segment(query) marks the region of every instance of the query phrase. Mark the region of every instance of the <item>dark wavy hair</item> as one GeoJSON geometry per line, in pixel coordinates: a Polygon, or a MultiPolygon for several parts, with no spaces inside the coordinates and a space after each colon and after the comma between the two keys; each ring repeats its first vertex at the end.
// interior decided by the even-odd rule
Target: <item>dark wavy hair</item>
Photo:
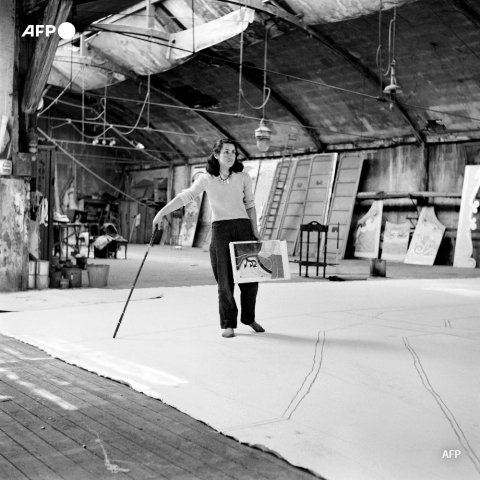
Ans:
{"type": "Polygon", "coordinates": [[[230,173],[235,172],[242,172],[245,166],[238,159],[238,147],[237,143],[233,140],[229,139],[221,139],[216,142],[212,150],[212,153],[208,159],[206,169],[208,173],[214,176],[220,176],[220,165],[218,160],[215,155],[219,155],[221,151],[224,144],[231,144],[235,146],[235,160],[234,164],[230,168],[230,173]]]}

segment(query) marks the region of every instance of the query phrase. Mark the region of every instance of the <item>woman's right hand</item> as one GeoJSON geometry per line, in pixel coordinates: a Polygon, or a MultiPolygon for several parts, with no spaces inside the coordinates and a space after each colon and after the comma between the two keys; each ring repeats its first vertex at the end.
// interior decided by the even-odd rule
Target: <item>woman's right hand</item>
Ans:
{"type": "Polygon", "coordinates": [[[159,211],[154,218],[152,224],[153,230],[157,229],[160,230],[162,221],[163,219],[163,215],[159,214],[161,213],[159,211]]]}

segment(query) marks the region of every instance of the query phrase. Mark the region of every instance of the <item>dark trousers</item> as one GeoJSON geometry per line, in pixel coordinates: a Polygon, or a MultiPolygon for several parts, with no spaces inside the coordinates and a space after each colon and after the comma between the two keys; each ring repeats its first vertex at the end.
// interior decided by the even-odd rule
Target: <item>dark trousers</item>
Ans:
{"type": "MultiPolygon", "coordinates": [[[[213,272],[218,285],[219,308],[221,328],[237,328],[237,321],[238,309],[233,295],[234,289],[233,273],[232,269],[230,256],[229,243],[235,241],[245,241],[254,240],[251,225],[249,218],[232,220],[217,221],[212,223],[212,238],[210,248],[210,255],[213,272]]],[[[249,325],[255,321],[255,310],[256,298],[258,290],[258,282],[252,283],[243,283],[239,284],[241,294],[240,298],[241,302],[241,323],[249,325]]]]}

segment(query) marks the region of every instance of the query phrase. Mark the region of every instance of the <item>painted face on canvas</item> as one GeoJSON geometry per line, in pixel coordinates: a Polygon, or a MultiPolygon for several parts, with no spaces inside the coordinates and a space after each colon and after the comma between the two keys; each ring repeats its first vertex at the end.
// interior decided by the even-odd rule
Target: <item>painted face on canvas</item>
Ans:
{"type": "Polygon", "coordinates": [[[224,167],[225,168],[231,168],[235,162],[236,156],[236,149],[235,145],[228,143],[224,143],[220,152],[216,157],[220,164],[220,168],[224,167]]]}

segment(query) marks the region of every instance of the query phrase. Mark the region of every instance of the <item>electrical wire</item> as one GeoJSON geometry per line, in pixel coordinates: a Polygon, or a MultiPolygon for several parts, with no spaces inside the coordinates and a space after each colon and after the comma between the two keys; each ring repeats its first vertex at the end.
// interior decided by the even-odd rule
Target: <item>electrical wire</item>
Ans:
{"type": "MultiPolygon", "coordinates": [[[[108,144],[104,145],[100,143],[96,145],[95,144],[95,148],[100,147],[113,149],[118,150],[138,151],[138,148],[130,146],[117,145],[112,146],[108,144]]],[[[60,139],[57,138],[56,141],[60,143],[72,144],[76,145],[89,146],[93,145],[89,142],[60,139]]],[[[153,154],[163,154],[161,153],[168,154],[173,154],[180,158],[181,158],[181,155],[173,150],[169,151],[170,150],[161,150],[145,149],[142,151],[147,151],[153,154]]]]}
{"type": "MultiPolygon", "coordinates": [[[[150,93],[149,89],[148,89],[144,100],[138,117],[136,122],[134,126],[129,131],[125,132],[120,132],[124,135],[127,135],[133,132],[138,126],[142,117],[143,112],[145,108],[145,106],[150,95],[150,93]]],[[[114,97],[109,97],[112,98],[114,97]]],[[[150,106],[150,101],[149,104],[150,106]]],[[[147,125],[148,127],[148,122],[147,125]]]]}
{"type": "MultiPolygon", "coordinates": [[[[313,84],[323,87],[347,93],[365,97],[377,100],[378,97],[351,90],[338,87],[324,83],[311,80],[275,71],[266,69],[265,70],[268,74],[280,76],[293,80],[295,80],[313,84]]],[[[150,38],[151,43],[186,52],[192,53],[190,50],[167,44],[158,39],[150,38]]],[[[196,52],[196,56],[201,56],[213,60],[218,61],[218,57],[202,52],[196,52]]],[[[138,40],[147,41],[147,40],[131,34],[117,32],[121,35],[138,40]]],[[[242,67],[242,63],[237,62],[223,58],[220,60],[225,63],[229,63],[236,66],[242,67]]],[[[248,68],[252,70],[265,71],[261,68],[249,65],[248,68]]]]}
{"type": "MultiPolygon", "coordinates": [[[[313,84],[323,87],[361,96],[367,98],[378,100],[378,97],[362,93],[307,79],[270,70],[265,69],[264,72],[290,79],[313,84]]],[[[169,108],[183,108],[187,110],[191,110],[211,114],[235,116],[248,119],[261,120],[256,118],[245,115],[201,109],[154,103],[151,104],[169,108]]],[[[435,112],[440,114],[477,121],[480,121],[480,119],[463,115],[431,109],[401,102],[404,106],[416,109],[435,112]]],[[[311,127],[300,125],[304,129],[310,129],[318,131],[326,131],[334,133],[339,133],[354,136],[359,136],[356,134],[334,131],[328,129],[324,129],[320,127],[311,127]]],[[[196,54],[198,55],[216,60],[219,60],[214,56],[201,52],[196,54]]],[[[62,92],[50,105],[39,114],[40,115],[57,102],[60,97],[64,92],[62,92]]],[[[276,123],[285,125],[300,126],[297,124],[294,125],[290,123],[271,120],[271,123],[276,123]]],[[[239,65],[242,69],[242,57],[240,64],[226,59],[222,59],[223,62],[239,65]]],[[[158,42],[151,38],[151,43],[164,46],[168,46],[164,43],[158,42]]],[[[128,34],[121,35],[137,39],[139,38],[128,34]]],[[[180,132],[169,132],[163,131],[161,133],[180,134],[180,132]]],[[[261,70],[259,67],[248,67],[253,70],[261,70]]],[[[135,126],[139,126],[138,125],[143,109],[135,126]]],[[[379,23],[381,23],[381,10],[380,8],[379,23]]],[[[181,50],[186,50],[173,46],[171,47],[181,50]]],[[[387,100],[387,103],[393,104],[394,102],[387,100]]],[[[80,72],[80,69],[76,75],[72,82],[80,72]]],[[[118,100],[126,101],[128,99],[120,99],[118,100]]],[[[458,36],[457,37],[468,47],[458,36]]],[[[120,125],[116,128],[122,128],[120,125]]],[[[379,48],[382,48],[380,43],[379,48]]],[[[378,49],[377,54],[378,57],[378,49]]]]}
{"type": "Polygon", "coordinates": [[[107,185],[114,190],[122,194],[127,198],[147,207],[155,210],[155,208],[148,205],[129,195],[128,194],[112,184],[96,173],[77,159],[65,149],[54,139],[45,133],[41,128],[37,127],[37,131],[42,135],[50,142],[57,146],[60,151],[67,156],[78,165],[87,171],[92,175],[107,185]]]}
{"type": "MultiPolygon", "coordinates": [[[[152,102],[151,105],[184,110],[193,110],[207,113],[246,119],[259,122],[262,118],[241,114],[213,111],[202,109],[195,109],[188,107],[183,107],[175,105],[163,104],[152,102]]],[[[346,132],[338,130],[335,130],[324,127],[317,127],[307,126],[276,120],[268,120],[272,124],[283,125],[297,128],[308,129],[314,131],[320,132],[322,131],[334,134],[342,134],[347,136],[358,137],[357,133],[346,132]]],[[[195,134],[190,134],[183,132],[178,132],[152,128],[142,127],[136,126],[135,130],[147,130],[153,132],[187,136],[200,138],[217,139],[217,137],[206,137],[205,135],[195,134]]],[[[110,97],[110,98],[127,102],[140,103],[140,101],[130,99],[115,97],[110,97]]],[[[99,126],[103,124],[92,122],[85,122],[91,125],[95,125],[99,126]]],[[[125,126],[116,124],[112,126],[119,128],[125,128],[125,126]]],[[[364,138],[377,139],[374,137],[362,137],[364,138]]],[[[55,118],[58,120],[63,121],[63,119],[55,118]]],[[[76,108],[81,108],[77,104],[76,108]]]]}
{"type": "Polygon", "coordinates": [[[79,69],[75,75],[69,82],[59,95],[57,96],[55,100],[46,107],[40,112],[39,111],[38,116],[42,115],[45,112],[54,104],[55,104],[66,91],[69,87],[74,81],[79,74],[83,69],[82,67],[81,69],[79,69]]]}
{"type": "Polygon", "coordinates": [[[267,103],[270,97],[271,92],[270,88],[266,86],[266,76],[267,54],[267,44],[268,32],[266,24],[265,25],[264,69],[263,71],[264,77],[263,87],[262,91],[263,99],[263,103],[257,107],[251,104],[246,97],[242,88],[243,66],[243,59],[244,37],[244,30],[243,25],[246,12],[246,1],[245,3],[245,7],[242,12],[241,17],[242,26],[241,30],[240,49],[240,56],[239,77],[238,114],[242,113],[241,112],[241,98],[243,98],[249,106],[253,109],[258,110],[263,109],[262,120],[264,117],[264,110],[267,103]],[[268,90],[267,96],[266,94],[266,90],[268,90]]]}

